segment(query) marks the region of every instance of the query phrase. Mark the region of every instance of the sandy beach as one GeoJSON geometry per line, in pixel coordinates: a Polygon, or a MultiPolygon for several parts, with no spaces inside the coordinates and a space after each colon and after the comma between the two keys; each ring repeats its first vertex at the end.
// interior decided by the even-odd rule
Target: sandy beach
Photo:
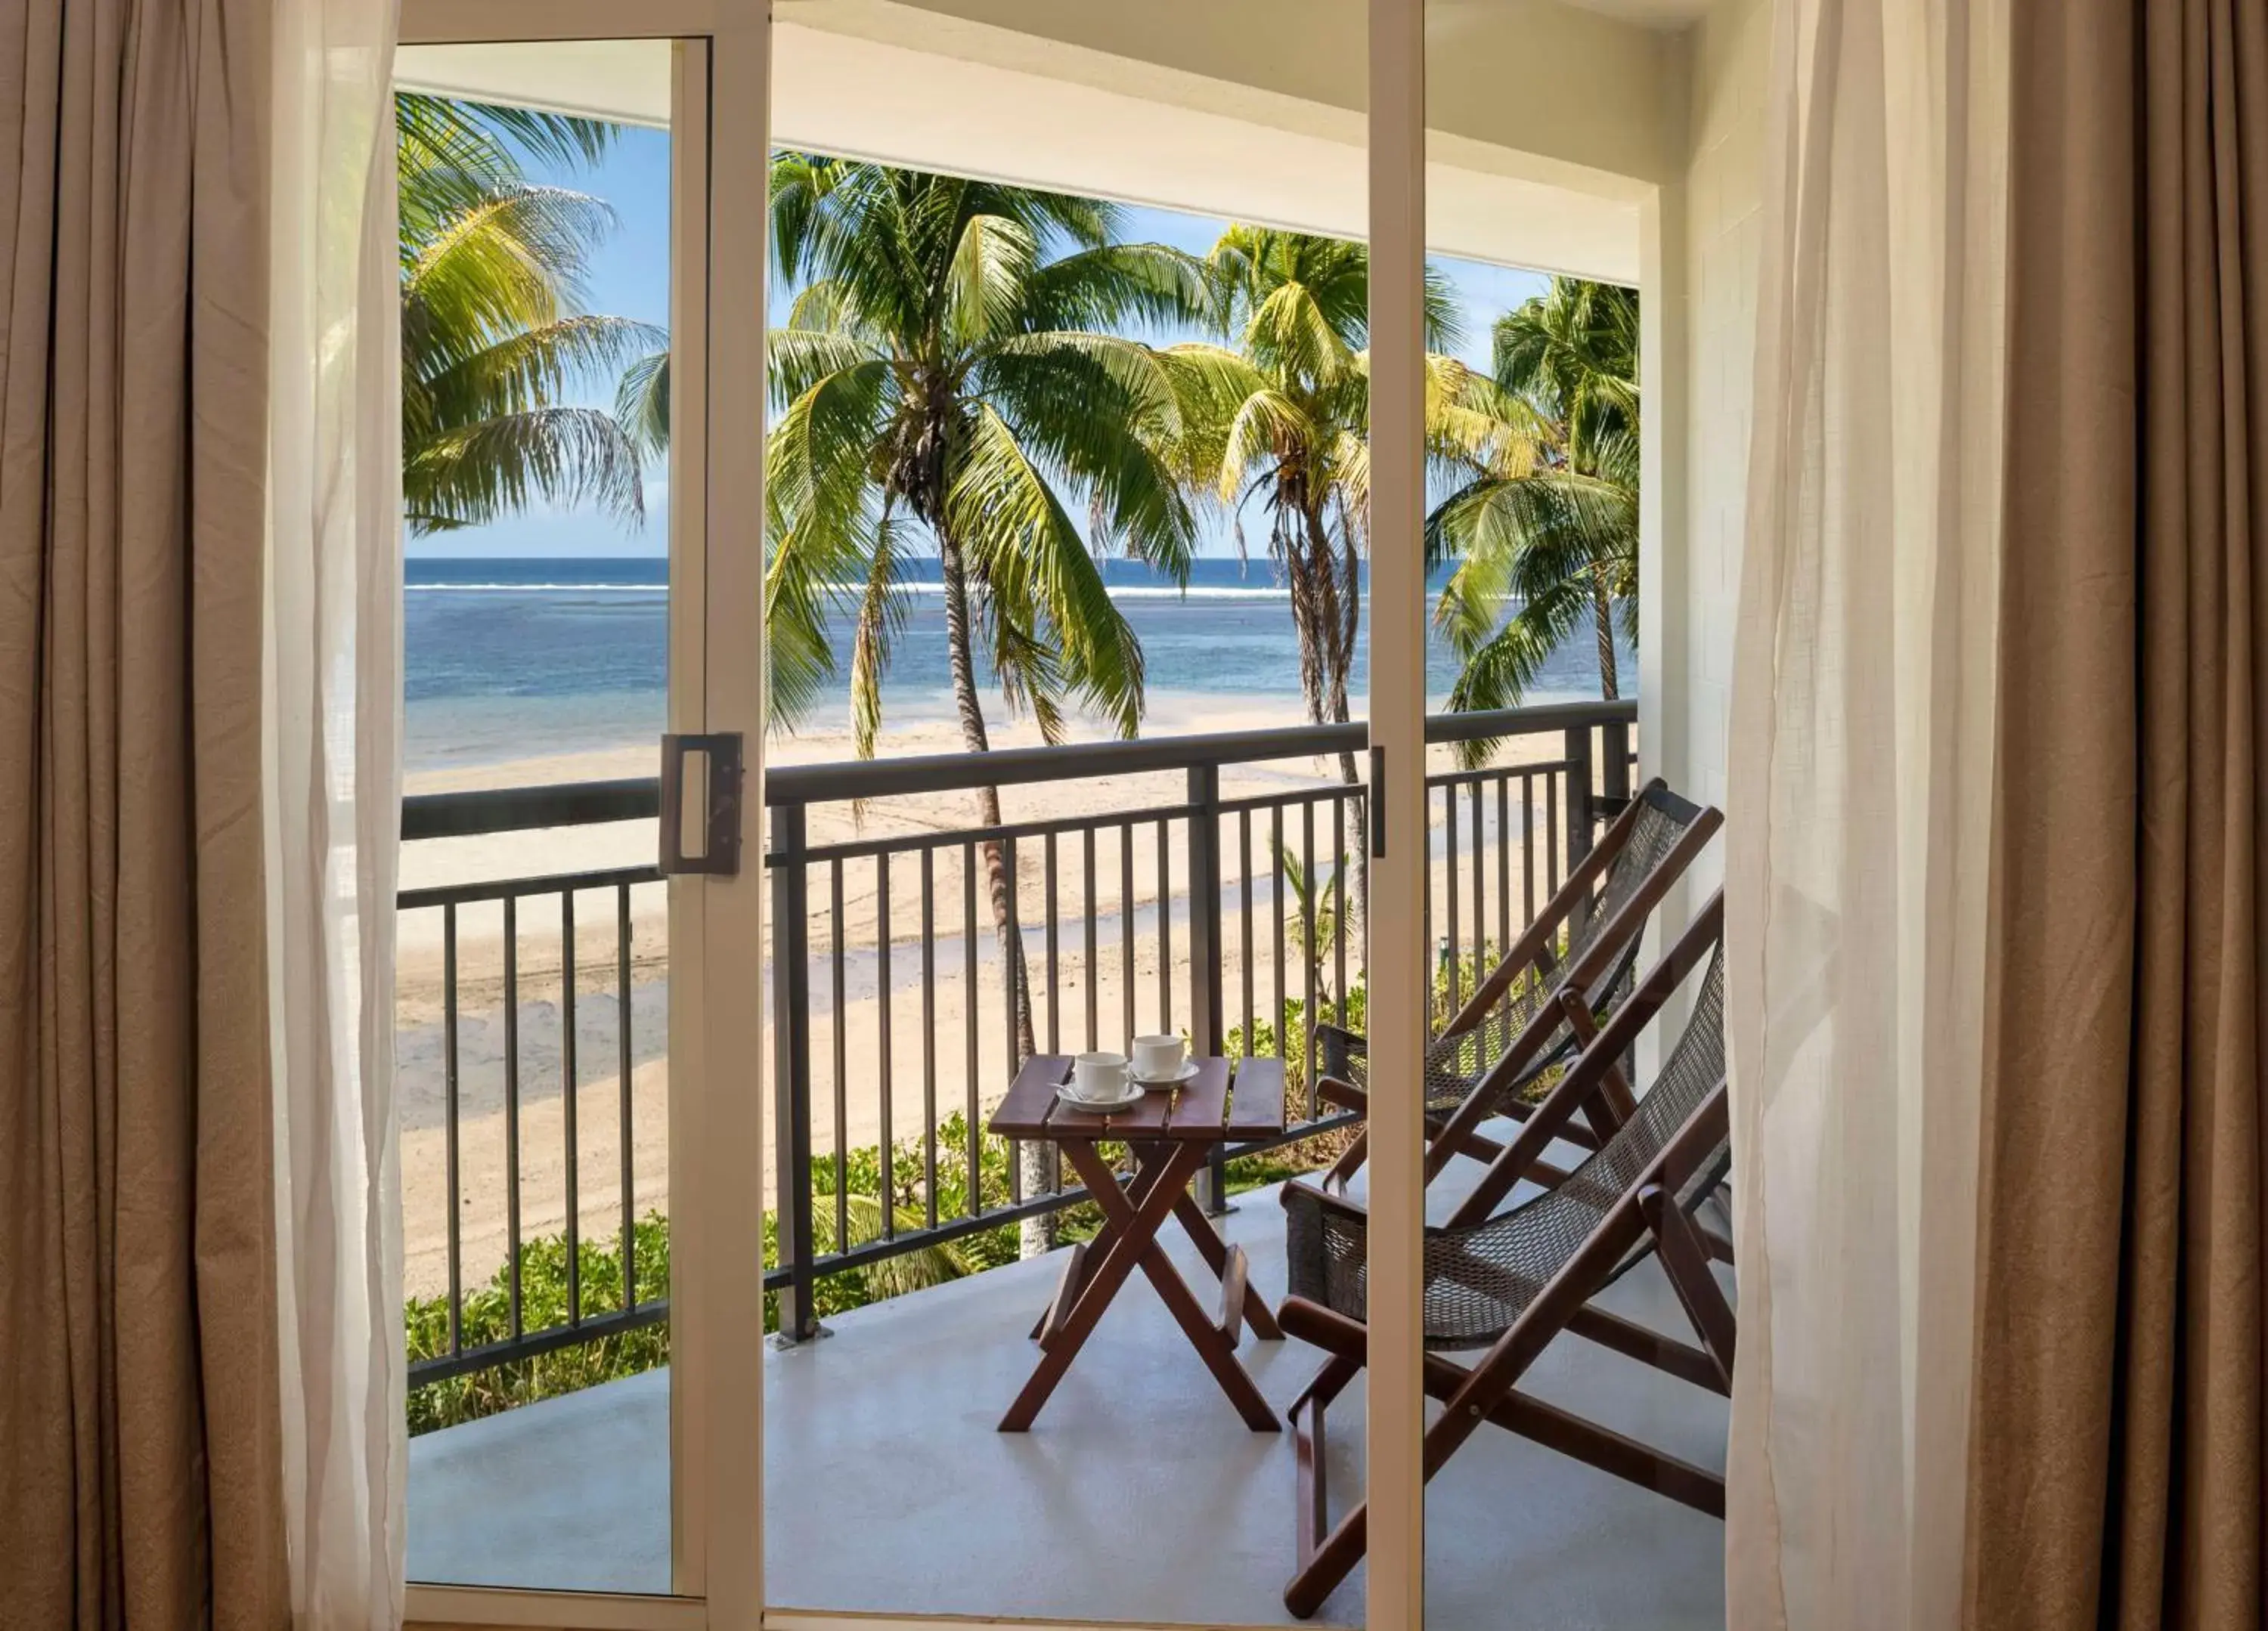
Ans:
{"type": "MultiPolygon", "coordinates": [[[[813,1148],[821,1154],[919,1135],[932,1119],[989,1106],[1006,1084],[1010,1034],[981,859],[971,878],[962,846],[893,859],[886,893],[877,860],[862,855],[811,870],[813,1148]],[[924,884],[935,933],[924,969],[924,884]]],[[[516,907],[517,1025],[504,1014],[504,914],[495,902],[457,908],[456,1198],[464,1284],[482,1283],[504,1258],[512,1162],[504,1089],[506,1047],[517,1046],[520,1085],[517,1131],[521,1230],[529,1238],[562,1230],[569,1205],[560,898],[523,900],[516,907]]],[[[1192,995],[1183,824],[1172,824],[1165,845],[1173,889],[1160,920],[1158,826],[1153,820],[1095,835],[1089,895],[1087,838],[1074,832],[1057,842],[1052,893],[1045,844],[1019,844],[1017,898],[1035,998],[1040,1047],[1123,1047],[1130,1000],[1134,1030],[1187,1027],[1192,995]],[[1060,1013],[1047,1004],[1049,899],[1060,1013]]],[[[585,1236],[607,1238],[620,1228],[625,1120],[635,1211],[667,1210],[666,922],[661,888],[584,891],[574,897],[574,1208],[585,1236]],[[620,998],[627,917],[630,998],[626,1043],[620,998]]],[[[409,1290],[420,1296],[446,1289],[450,1200],[444,913],[431,907],[401,915],[397,965],[397,1079],[409,1290]]],[[[411,843],[401,853],[403,888],[638,865],[655,853],[651,821],[411,843]]],[[[1278,980],[1271,825],[1265,810],[1252,820],[1249,895],[1240,883],[1233,821],[1223,822],[1225,1010],[1231,1026],[1246,1012],[1245,917],[1250,914],[1252,1008],[1268,1013],[1278,980]]],[[[1005,819],[1023,823],[1166,808],[1186,798],[1185,775],[1178,772],[1002,789],[1005,819]]],[[[973,794],[813,807],[807,840],[814,848],[957,830],[976,824],[973,794]]],[[[411,793],[652,775],[655,754],[645,747],[412,775],[411,793]]],[[[1331,784],[1336,762],[1302,758],[1224,769],[1220,794],[1228,802],[1331,784]]],[[[1145,735],[1281,726],[1285,709],[1208,706],[1153,709],[1145,735]]],[[[1510,805],[1516,857],[1508,880],[1498,877],[1493,789],[1483,802],[1490,843],[1481,894],[1492,938],[1506,892],[1517,925],[1530,884],[1518,862],[1519,795],[1510,805]]],[[[771,765],[841,761],[853,757],[847,731],[777,738],[766,747],[771,765]]],[[[884,739],[887,757],[961,751],[957,728],[939,721],[903,724],[884,739]]],[[[1470,803],[1461,799],[1462,936],[1473,940],[1470,803]]],[[[1334,870],[1331,804],[1318,805],[1311,854],[1322,878],[1334,870]]],[[[1562,747],[1557,735],[1515,739],[1498,763],[1550,760],[1562,747]]],[[[1436,832],[1435,933],[1446,933],[1447,871],[1436,832]]],[[[1291,930],[1284,990],[1302,995],[1304,957],[1291,930]]],[[[1306,852],[1306,827],[1297,808],[1287,812],[1282,839],[1294,856],[1306,852]]],[[[996,726],[995,747],[1037,745],[1035,729],[996,726]]],[[[1545,818],[1540,779],[1533,821],[1541,874],[1545,818]]],[[[1337,957],[1324,955],[1323,989],[1337,988],[1337,957]]],[[[764,993],[762,972],[750,969],[747,1000],[764,993]]]]}

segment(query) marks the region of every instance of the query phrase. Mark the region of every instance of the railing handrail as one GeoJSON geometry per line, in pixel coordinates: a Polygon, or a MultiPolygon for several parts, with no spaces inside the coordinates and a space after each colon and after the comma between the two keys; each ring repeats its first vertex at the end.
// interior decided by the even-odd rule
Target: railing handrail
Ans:
{"type": "MultiPolygon", "coordinates": [[[[764,773],[764,803],[775,807],[1219,766],[1362,751],[1367,745],[1367,721],[1145,738],[1125,740],[778,767],[764,773]]],[[[659,779],[647,777],[408,796],[402,801],[401,836],[404,841],[656,818],[659,811],[659,779]]],[[[1428,716],[1425,738],[1430,745],[1637,722],[1637,702],[1623,700],[1577,702],[1428,716]]]]}

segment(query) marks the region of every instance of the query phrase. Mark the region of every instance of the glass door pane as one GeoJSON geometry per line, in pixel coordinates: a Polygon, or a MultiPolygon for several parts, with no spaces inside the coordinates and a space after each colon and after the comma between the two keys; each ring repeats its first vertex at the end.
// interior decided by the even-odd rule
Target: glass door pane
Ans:
{"type": "Polygon", "coordinates": [[[1672,796],[1633,807],[1639,599],[1663,591],[1639,574],[1642,492],[1659,472],[1641,469],[1640,314],[1660,290],[1639,287],[1651,180],[1623,173],[1676,94],[1655,84],[1655,40],[1635,26],[1595,17],[1521,18],[1457,0],[1426,0],[1428,260],[1440,300],[1428,332],[1434,456],[1425,502],[1436,558],[1429,589],[1428,879],[1422,896],[1431,967],[1428,1092],[1443,1119],[1429,1137],[1423,1320],[1431,1344],[1426,1417],[1435,1471],[1425,1494],[1425,1608],[1433,1631],[1591,1624],[1697,1627],[1723,1624],[1721,1498],[1728,1383],[1673,1285],[1639,1193],[1653,1183],[1667,1191],[1690,1283],[1730,1294],[1730,1270],[1708,1260],[1725,1214],[1713,1150],[1675,1164],[1680,1129],[1722,1076],[1721,1040],[1699,1030],[1665,1071],[1709,968],[1708,944],[1655,988],[1632,988],[1686,929],[1684,895],[1623,912],[1677,841],[1689,806],[1672,796]],[[1552,104],[1503,94],[1513,81],[1587,87],[1552,104]]]}
{"type": "Polygon", "coordinates": [[[682,179],[674,105],[684,47],[644,40],[402,47],[397,55],[403,349],[406,775],[397,1032],[409,1351],[409,1577],[414,1582],[644,1593],[673,1590],[671,1229],[682,1188],[671,1139],[672,949],[671,895],[656,868],[657,740],[671,722],[673,623],[700,618],[700,598],[677,593],[700,521],[674,514],[671,480],[701,466],[668,444],[674,281],[684,271],[682,179]]]}
{"type": "MultiPolygon", "coordinates": [[[[1087,1623],[1292,1624],[1296,1456],[1285,1414],[1326,1355],[1277,1325],[1288,1282],[1283,1186],[1347,1154],[1359,1119],[1322,1086],[1360,1042],[1373,876],[1365,860],[1367,336],[1363,30],[1359,8],[1301,15],[1299,62],[1230,48],[1270,26],[1278,7],[1227,0],[1224,26],[1193,35],[1178,8],[1027,7],[1016,30],[931,26],[908,6],[887,39],[805,7],[776,29],[770,575],[775,726],[768,781],[774,1225],[765,1261],[776,1344],[765,1359],[766,1593],[772,1609],[1087,1623]],[[1130,1065],[1159,1080],[1099,1112],[1061,1105],[1058,1087],[1123,1086],[1130,1065]]],[[[1329,1452],[1360,1483],[1363,1420],[1358,1395],[1329,1452]]],[[[1360,1570],[1318,1618],[1363,1620],[1360,1570]]]]}

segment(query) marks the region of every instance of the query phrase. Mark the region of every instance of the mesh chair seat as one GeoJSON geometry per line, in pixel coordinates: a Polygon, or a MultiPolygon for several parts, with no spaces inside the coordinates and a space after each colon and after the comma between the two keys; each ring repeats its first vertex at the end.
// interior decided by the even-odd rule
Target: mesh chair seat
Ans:
{"type": "MultiPolygon", "coordinates": [[[[1722,950],[1712,957],[1678,1043],[1630,1119],[1558,1186],[1470,1228],[1427,1228],[1423,1257],[1425,1343],[1431,1349],[1485,1347],[1498,1338],[1594,1233],[1607,1213],[1626,1195],[1724,1076],[1722,950]]],[[[1290,1292],[1359,1321],[1366,1321],[1366,1221],[1359,1210],[1336,1206],[1310,1187],[1293,1184],[1285,1189],[1290,1292]]],[[[1721,1149],[1702,1162],[1681,1189],[1679,1202],[1690,1211],[1723,1179],[1726,1152],[1721,1149]]],[[[1645,1254],[1638,1249],[1616,1267],[1617,1278],[1645,1254]]]]}
{"type": "MultiPolygon", "coordinates": [[[[1430,1115],[1446,1115],[1462,1106],[1481,1078],[1539,1014],[1557,1002],[1569,970],[1651,875],[1663,864],[1701,812],[1670,795],[1643,796],[1627,837],[1607,868],[1601,890],[1587,911],[1572,915],[1564,952],[1513,978],[1496,1001],[1476,1022],[1434,1038],[1427,1048],[1424,1069],[1425,1109],[1430,1115]]],[[[1324,1024],[1316,1030],[1322,1073],[1369,1091],[1366,1041],[1361,1034],[1324,1024]]],[[[1496,1095],[1498,1101],[1518,1093],[1575,1049],[1576,1038],[1563,1020],[1552,1032],[1533,1062],[1496,1095]]],[[[1628,995],[1639,945],[1634,937],[1587,997],[1594,1009],[1612,1010],[1628,995]]]]}

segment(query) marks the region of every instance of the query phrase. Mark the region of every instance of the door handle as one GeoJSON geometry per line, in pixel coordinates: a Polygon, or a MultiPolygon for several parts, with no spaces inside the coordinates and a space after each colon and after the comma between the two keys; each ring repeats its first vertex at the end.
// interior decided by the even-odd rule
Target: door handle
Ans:
{"type": "Polygon", "coordinates": [[[662,737],[659,871],[666,877],[683,875],[736,876],[740,871],[743,785],[742,735],[739,731],[701,734],[666,733],[662,737]],[[701,852],[688,856],[684,849],[686,760],[694,753],[704,760],[706,795],[701,852]]]}
{"type": "Polygon", "coordinates": [[[1386,775],[1386,749],[1382,745],[1370,747],[1370,778],[1368,807],[1370,818],[1370,854],[1374,858],[1385,858],[1387,852],[1385,793],[1386,775]]]}

